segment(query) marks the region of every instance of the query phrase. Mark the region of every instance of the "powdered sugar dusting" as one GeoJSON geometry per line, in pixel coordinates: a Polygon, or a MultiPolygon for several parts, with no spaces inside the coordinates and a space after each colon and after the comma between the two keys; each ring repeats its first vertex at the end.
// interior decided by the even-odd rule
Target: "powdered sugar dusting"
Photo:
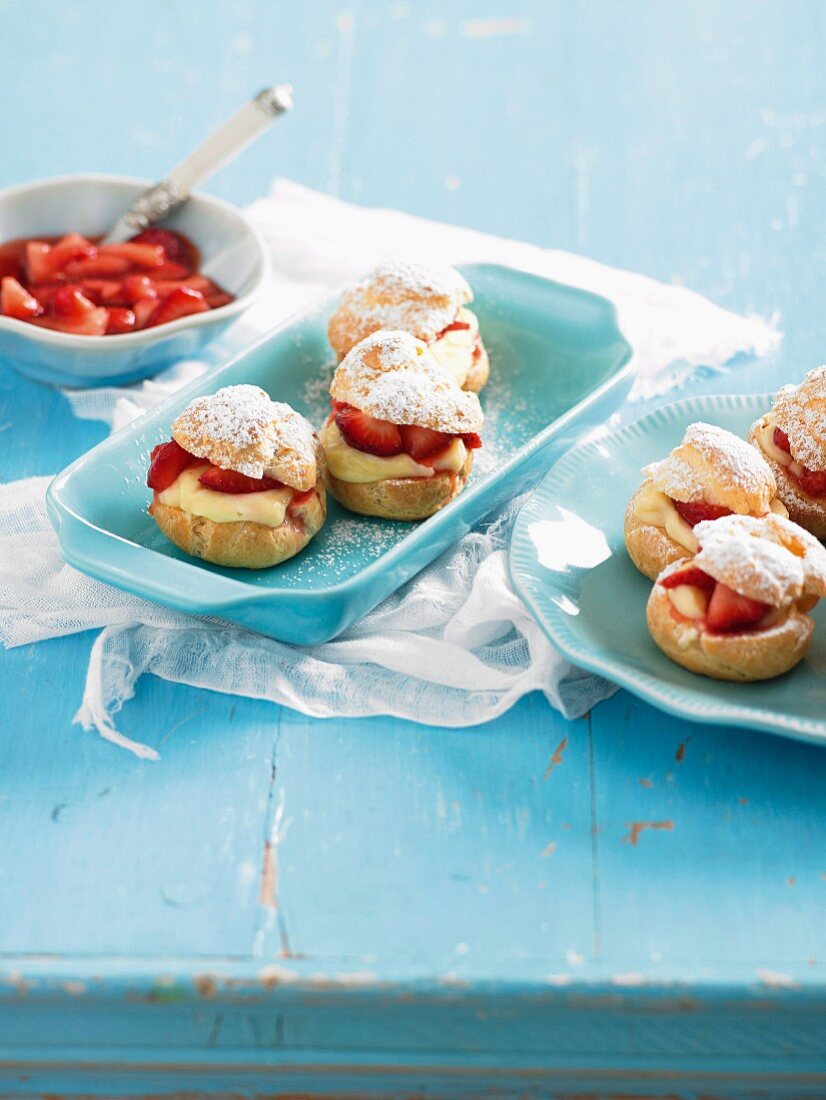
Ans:
{"type": "Polygon", "coordinates": [[[479,431],[484,420],[477,395],[460,389],[454,380],[441,369],[421,341],[402,331],[382,332],[369,336],[349,352],[336,371],[330,389],[333,398],[355,406],[371,416],[398,424],[418,425],[453,434],[479,431]]]}
{"type": "Polygon", "coordinates": [[[776,396],[773,412],[776,424],[788,437],[792,457],[803,466],[814,471],[826,471],[826,364],[809,372],[803,382],[797,387],[789,385],[782,388],[776,396]]]}
{"type": "Polygon", "coordinates": [[[172,424],[172,437],[188,451],[224,469],[231,469],[254,478],[273,476],[291,487],[303,490],[313,488],[317,479],[318,440],[310,423],[287,404],[273,401],[265,391],[254,385],[235,385],[193,400],[172,424]]]}
{"type": "Polygon", "coordinates": [[[749,512],[759,515],[766,513],[777,489],[774,477],[769,466],[757,451],[745,441],[727,430],[704,422],[695,422],[686,429],[682,443],[665,459],[646,466],[643,471],[658,489],[673,499],[684,502],[703,500],[739,512],[749,512]]]}
{"type": "Polygon", "coordinates": [[[810,534],[789,520],[776,515],[759,518],[735,515],[696,524],[694,532],[701,546],[694,563],[708,574],[743,595],[779,607],[784,607],[804,595],[826,596],[826,549],[810,534]]]}

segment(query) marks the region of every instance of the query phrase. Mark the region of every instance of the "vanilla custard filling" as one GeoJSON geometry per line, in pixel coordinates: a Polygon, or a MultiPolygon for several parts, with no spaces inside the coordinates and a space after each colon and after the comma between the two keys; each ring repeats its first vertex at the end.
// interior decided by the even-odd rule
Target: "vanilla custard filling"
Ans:
{"type": "Polygon", "coordinates": [[[696,553],[700,547],[692,528],[681,516],[668,496],[656,489],[652,482],[642,487],[633,512],[641,521],[664,529],[671,538],[692,553],[696,553]]]}
{"type": "Polygon", "coordinates": [[[475,315],[469,310],[461,308],[455,320],[471,324],[469,329],[458,329],[449,331],[428,345],[430,351],[445,370],[454,377],[459,387],[463,386],[466,381],[472,365],[474,346],[479,330],[478,321],[475,315]]]}
{"type": "Polygon", "coordinates": [[[386,457],[373,455],[349,446],[342,437],[335,420],[331,418],[325,425],[320,435],[328,470],[339,480],[351,483],[369,483],[382,480],[404,478],[430,478],[437,472],[459,472],[465,464],[467,453],[464,443],[457,436],[435,459],[432,465],[420,464],[407,454],[386,457]]]}
{"type": "Polygon", "coordinates": [[[200,484],[198,480],[201,473],[210,466],[208,464],[188,466],[168,488],[156,494],[160,503],[218,523],[243,522],[252,522],[275,528],[281,526],[294,491],[288,487],[241,494],[234,494],[214,491],[200,484]]]}

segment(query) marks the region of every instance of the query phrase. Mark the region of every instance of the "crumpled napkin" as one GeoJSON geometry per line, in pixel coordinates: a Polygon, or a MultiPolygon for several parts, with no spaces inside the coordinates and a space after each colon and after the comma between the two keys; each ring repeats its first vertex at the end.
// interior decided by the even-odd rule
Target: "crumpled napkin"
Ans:
{"type": "MultiPolygon", "coordinates": [[[[519,499],[488,519],[404,587],[334,641],[315,647],[289,646],[226,623],[170,611],[83,576],[63,562],[42,501],[49,478],[31,478],[0,487],[0,637],[7,647],[103,626],[92,647],[86,684],[76,721],[142,757],[155,760],[157,752],[116,730],[114,719],[145,672],[178,682],[273,701],[318,717],[386,714],[439,726],[473,726],[497,717],[527,692],[538,690],[567,717],[578,717],[616,689],[603,679],[572,668],[552,647],[509,586],[505,555],[519,499]]],[[[118,428],[273,325],[385,258],[402,255],[428,262],[500,262],[602,294],[615,302],[621,327],[633,348],[637,368],[636,397],[648,398],[678,385],[699,365],[718,369],[740,352],[761,355],[773,350],[780,338],[771,321],[731,314],[686,288],[670,286],[573,255],[427,221],[392,210],[365,210],[279,179],[269,195],[247,210],[271,249],[274,277],[268,293],[198,362],[186,361],[137,386],[66,393],[74,413],[118,428]]]]}

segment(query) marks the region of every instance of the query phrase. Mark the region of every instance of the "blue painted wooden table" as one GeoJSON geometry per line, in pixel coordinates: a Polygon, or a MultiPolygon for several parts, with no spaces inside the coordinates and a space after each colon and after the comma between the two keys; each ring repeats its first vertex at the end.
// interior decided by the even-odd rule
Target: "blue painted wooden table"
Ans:
{"type": "MultiPolygon", "coordinates": [[[[121,717],[122,729],[160,748],[162,763],[146,765],[72,726],[93,636],[83,635],[4,653],[0,662],[0,1095],[189,1095],[826,1097],[825,752],[774,737],[677,722],[620,693],[582,721],[566,722],[536,695],[485,728],[441,731],[396,721],[313,721],[286,710],[146,679],[121,717]]],[[[367,204],[383,204],[567,249],[690,285],[738,311],[780,312],[786,340],[777,358],[701,384],[707,389],[769,388],[824,359],[826,100],[823,3],[811,2],[449,2],[313,3],[144,1],[135,12],[110,3],[0,0],[0,184],[88,168],[156,176],[257,86],[286,79],[296,85],[296,113],[216,179],[211,190],[243,204],[279,173],[367,204]]],[[[102,437],[103,427],[73,419],[61,394],[22,380],[0,364],[1,477],[53,473],[102,437]]]]}

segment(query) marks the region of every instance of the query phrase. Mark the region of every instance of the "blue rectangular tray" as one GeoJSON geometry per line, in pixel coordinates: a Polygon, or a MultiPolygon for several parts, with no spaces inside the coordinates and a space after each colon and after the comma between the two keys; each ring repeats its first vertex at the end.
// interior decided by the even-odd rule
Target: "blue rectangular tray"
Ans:
{"type": "Polygon", "coordinates": [[[481,397],[487,419],[474,470],[464,493],[437,514],[417,525],[362,517],[347,512],[329,497],[328,523],[301,554],[280,566],[259,572],[221,568],[186,556],[164,538],[146,511],[151,495],[145,483],[149,451],[169,436],[170,423],[191,399],[229,384],[257,383],[275,399],[289,402],[320,428],[329,410],[328,384],[334,369],[325,326],[335,304],[331,301],[281,326],[222,367],[211,370],[84,455],[55,478],[47,493],[47,507],[66,561],[86,573],[148,599],[192,613],[218,617],[290,643],[313,644],[331,639],[407,581],[497,506],[537,483],[551,460],[589,427],[602,421],[626,396],[632,381],[631,349],[618,329],[613,305],[599,296],[497,265],[468,265],[462,269],[475,292],[474,306],[491,360],[491,380],[481,397]]]}

